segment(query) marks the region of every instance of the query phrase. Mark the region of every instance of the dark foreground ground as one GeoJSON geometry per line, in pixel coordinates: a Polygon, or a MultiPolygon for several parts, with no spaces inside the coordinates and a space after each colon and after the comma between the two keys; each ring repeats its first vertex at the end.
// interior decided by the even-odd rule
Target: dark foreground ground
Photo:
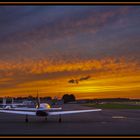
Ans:
{"type": "MultiPolygon", "coordinates": [[[[109,136],[107,135],[128,136],[140,136],[140,110],[109,110],[107,110],[107,109],[100,112],[85,113],[72,115],[62,116],[62,123],[58,123],[58,117],[49,117],[47,122],[44,118],[34,117],[29,117],[29,123],[25,123],[24,120],[25,120],[25,116],[10,114],[6,114],[0,113],[0,136],[5,135],[5,136],[10,135],[33,135],[56,136],[54,135],[59,136],[57,135],[63,136],[67,135],[74,136],[78,135],[82,136],[109,136]]],[[[90,109],[90,107],[86,107],[75,104],[68,104],[63,106],[64,110],[88,109],[90,109]]]]}

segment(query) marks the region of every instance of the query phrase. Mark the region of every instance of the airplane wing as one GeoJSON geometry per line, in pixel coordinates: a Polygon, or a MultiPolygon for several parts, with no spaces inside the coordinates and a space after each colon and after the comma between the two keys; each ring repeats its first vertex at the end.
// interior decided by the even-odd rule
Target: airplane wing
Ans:
{"type": "Polygon", "coordinates": [[[42,108],[38,109],[36,108],[32,108],[23,107],[19,108],[12,108],[11,110],[24,111],[35,111],[40,110],[44,111],[48,110],[46,111],[51,111],[62,110],[62,108],[61,107],[57,108],[50,108],[46,109],[42,108]]]}
{"type": "Polygon", "coordinates": [[[52,112],[48,112],[48,115],[66,115],[70,114],[83,113],[90,112],[101,111],[101,109],[93,109],[91,110],[81,110],[67,111],[62,111],[52,112]]]}
{"type": "Polygon", "coordinates": [[[16,106],[20,105],[23,105],[23,103],[15,103],[11,104],[7,103],[9,104],[0,104],[0,105],[4,105],[2,106],[7,105],[18,105],[16,106]]]}
{"type": "Polygon", "coordinates": [[[32,108],[23,107],[19,108],[13,108],[10,110],[23,111],[37,111],[39,109],[35,108],[32,108]]]}
{"type": "Polygon", "coordinates": [[[62,108],[60,107],[58,108],[53,108],[47,109],[50,111],[62,110],[62,108]]]}
{"type": "Polygon", "coordinates": [[[5,110],[0,110],[0,113],[9,113],[23,115],[28,115],[35,116],[36,114],[36,112],[31,112],[23,111],[19,111],[5,110]]]}

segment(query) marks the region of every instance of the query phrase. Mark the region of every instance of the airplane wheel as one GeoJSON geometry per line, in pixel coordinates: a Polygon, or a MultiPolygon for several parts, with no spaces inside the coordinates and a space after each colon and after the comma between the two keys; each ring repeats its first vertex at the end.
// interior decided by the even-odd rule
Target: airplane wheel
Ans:
{"type": "Polygon", "coordinates": [[[59,117],[59,123],[63,122],[62,121],[61,117],[60,119],[59,117]]]}
{"type": "Polygon", "coordinates": [[[25,121],[27,123],[30,121],[26,118],[25,121]]]}
{"type": "Polygon", "coordinates": [[[28,117],[28,115],[26,115],[26,117],[25,122],[28,123],[29,122],[28,117]]]}

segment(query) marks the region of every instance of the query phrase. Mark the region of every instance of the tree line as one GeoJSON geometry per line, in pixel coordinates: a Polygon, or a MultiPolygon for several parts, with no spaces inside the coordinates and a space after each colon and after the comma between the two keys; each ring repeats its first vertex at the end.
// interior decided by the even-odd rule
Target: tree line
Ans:
{"type": "MultiPolygon", "coordinates": [[[[9,97],[5,97],[7,102],[7,103],[11,103],[12,102],[11,98],[15,99],[14,100],[18,101],[25,100],[29,100],[34,101],[38,98],[33,96],[29,95],[31,96],[25,97],[13,97],[15,98],[11,97],[7,96],[9,97]]],[[[61,101],[62,99],[64,103],[72,102],[76,100],[76,99],[75,95],[71,94],[65,94],[61,97],[61,101]]],[[[58,99],[57,98],[53,98],[49,96],[45,97],[40,97],[40,100],[49,100],[55,102],[57,102],[58,99]]],[[[0,103],[2,103],[3,99],[4,98],[0,97],[0,103]]]]}

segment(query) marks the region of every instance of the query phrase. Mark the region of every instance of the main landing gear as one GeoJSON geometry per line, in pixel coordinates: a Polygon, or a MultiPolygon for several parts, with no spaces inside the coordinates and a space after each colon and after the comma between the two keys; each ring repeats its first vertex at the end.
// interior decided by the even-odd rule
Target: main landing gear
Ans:
{"type": "Polygon", "coordinates": [[[61,115],[59,115],[59,123],[63,122],[62,121],[61,115]]]}
{"type": "Polygon", "coordinates": [[[29,122],[28,115],[26,115],[25,122],[28,123],[29,122]]]}
{"type": "Polygon", "coordinates": [[[45,121],[49,120],[47,119],[49,118],[45,117],[45,121]]]}

